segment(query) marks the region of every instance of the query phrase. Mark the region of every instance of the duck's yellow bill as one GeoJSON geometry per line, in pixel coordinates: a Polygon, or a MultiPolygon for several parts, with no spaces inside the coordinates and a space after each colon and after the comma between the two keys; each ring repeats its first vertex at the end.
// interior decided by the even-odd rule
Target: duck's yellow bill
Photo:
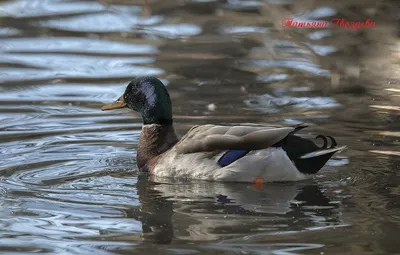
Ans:
{"type": "Polygon", "coordinates": [[[102,106],[101,109],[101,110],[105,111],[103,110],[110,110],[122,108],[127,107],[127,105],[124,101],[124,97],[122,94],[122,96],[118,98],[115,102],[108,104],[102,106]]]}

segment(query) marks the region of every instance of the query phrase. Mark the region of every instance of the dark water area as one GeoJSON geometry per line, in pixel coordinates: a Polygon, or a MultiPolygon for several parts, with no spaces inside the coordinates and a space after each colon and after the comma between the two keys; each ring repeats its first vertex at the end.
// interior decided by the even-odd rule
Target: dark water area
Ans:
{"type": "Polygon", "coordinates": [[[2,1],[0,8],[0,254],[321,254],[400,254],[400,216],[400,6],[398,1],[320,1],[270,0],[260,1],[226,0],[146,1],[132,0],[104,1],[22,0],[2,1]],[[256,189],[249,184],[221,183],[147,179],[137,173],[136,150],[141,127],[141,118],[128,110],[101,112],[100,107],[118,97],[132,78],[145,75],[157,76],[166,84],[172,98],[176,129],[183,135],[192,125],[211,123],[270,123],[286,125],[305,122],[311,126],[301,133],[312,138],[321,133],[333,136],[348,148],[331,159],[313,180],[294,183],[275,183],[256,189]],[[329,21],[333,18],[343,18],[349,21],[373,20],[377,26],[357,29],[343,28],[298,28],[282,27],[282,20],[289,17],[310,21],[329,21]]]}

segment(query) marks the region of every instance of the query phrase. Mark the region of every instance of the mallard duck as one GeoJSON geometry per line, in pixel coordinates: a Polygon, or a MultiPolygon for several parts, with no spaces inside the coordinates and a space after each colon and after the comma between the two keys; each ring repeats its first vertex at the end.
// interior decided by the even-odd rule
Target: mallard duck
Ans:
{"type": "Polygon", "coordinates": [[[140,113],[143,121],[143,125],[139,140],[137,155],[137,165],[139,170],[158,177],[171,177],[218,181],[243,182],[254,182],[258,183],[280,181],[296,181],[310,178],[319,171],[336,152],[343,150],[346,146],[337,146],[335,139],[329,136],[317,136],[324,141],[324,145],[320,148],[312,141],[294,134],[307,126],[299,125],[286,127],[278,126],[264,126],[252,124],[230,126],[226,125],[198,125],[191,128],[183,137],[179,139],[173,127],[172,106],[169,94],[163,83],[155,77],[143,77],[131,81],[126,88],[125,93],[113,103],[104,105],[101,109],[108,110],[126,107],[140,113]],[[332,142],[328,148],[328,137],[332,142]]]}

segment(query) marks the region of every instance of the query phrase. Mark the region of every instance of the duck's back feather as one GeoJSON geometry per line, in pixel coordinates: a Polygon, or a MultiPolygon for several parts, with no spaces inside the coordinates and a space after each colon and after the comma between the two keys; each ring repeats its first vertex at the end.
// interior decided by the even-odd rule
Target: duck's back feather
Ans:
{"type": "Polygon", "coordinates": [[[209,152],[219,150],[225,151],[228,150],[258,150],[270,147],[277,143],[297,129],[294,127],[277,127],[255,126],[232,126],[210,125],[194,126],[175,146],[178,153],[183,154],[201,152],[209,152]]]}

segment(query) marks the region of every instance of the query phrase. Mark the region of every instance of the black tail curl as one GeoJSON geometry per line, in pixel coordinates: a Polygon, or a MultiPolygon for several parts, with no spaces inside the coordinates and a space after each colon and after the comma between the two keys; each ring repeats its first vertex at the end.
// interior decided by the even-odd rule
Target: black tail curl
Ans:
{"type": "Polygon", "coordinates": [[[333,137],[329,136],[319,135],[314,138],[317,140],[322,139],[324,145],[319,146],[311,140],[294,135],[289,135],[281,142],[277,145],[281,147],[285,150],[288,156],[293,162],[299,171],[305,174],[313,174],[317,173],[334,154],[341,149],[337,145],[336,141],[333,137]],[[303,157],[304,155],[315,152],[315,156],[307,157],[303,157]]]}
{"type": "Polygon", "coordinates": [[[331,136],[318,135],[315,139],[318,140],[318,138],[321,138],[324,142],[324,144],[320,147],[318,148],[323,149],[329,149],[333,148],[337,146],[337,143],[335,139],[331,136]],[[326,138],[329,138],[331,142],[331,144],[329,148],[328,147],[328,139],[326,138]]]}

